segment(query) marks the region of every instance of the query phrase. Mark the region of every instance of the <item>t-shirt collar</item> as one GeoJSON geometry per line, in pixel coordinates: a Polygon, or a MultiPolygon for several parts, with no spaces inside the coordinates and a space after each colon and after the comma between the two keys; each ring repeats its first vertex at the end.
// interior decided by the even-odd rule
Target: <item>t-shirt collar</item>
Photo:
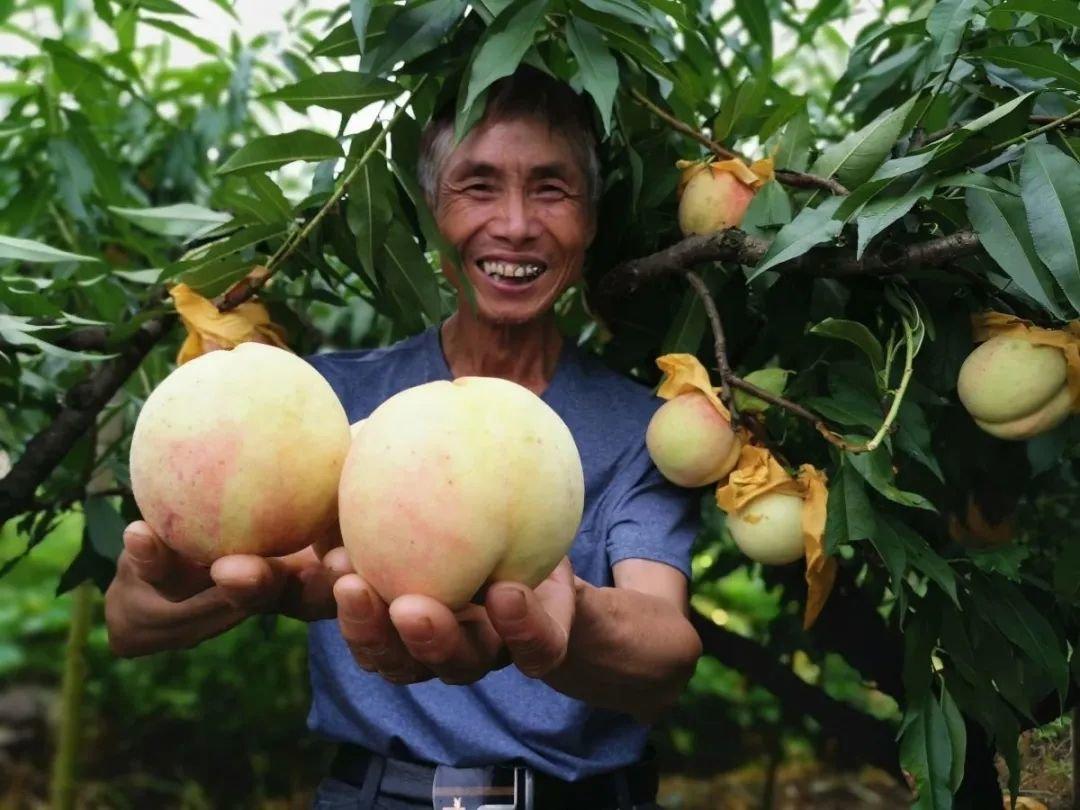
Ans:
{"type": "MultiPolygon", "coordinates": [[[[442,322],[429,328],[424,335],[428,358],[429,368],[432,373],[430,379],[453,380],[454,378],[442,348],[441,337],[441,330],[442,322]]],[[[553,393],[562,387],[568,366],[573,362],[574,354],[574,344],[572,340],[564,335],[560,353],[553,376],[547,387],[541,396],[542,401],[548,402],[553,393]]]]}

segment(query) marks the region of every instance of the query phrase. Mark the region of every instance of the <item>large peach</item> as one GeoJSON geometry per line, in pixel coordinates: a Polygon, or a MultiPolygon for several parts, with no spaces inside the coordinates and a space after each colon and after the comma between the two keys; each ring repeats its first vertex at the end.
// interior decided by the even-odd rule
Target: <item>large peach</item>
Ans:
{"type": "Polygon", "coordinates": [[[339,496],[341,536],[354,568],[387,601],[408,593],[428,595],[455,609],[464,605],[488,582],[510,579],[533,587],[544,579],[571,547],[583,513],[584,479],[580,458],[569,429],[548,405],[526,388],[501,378],[464,377],[419,385],[396,394],[374,410],[358,428],[341,477],[339,496]]]}
{"type": "Polygon", "coordinates": [[[1051,429],[1062,422],[1072,409],[1072,399],[1066,381],[1067,374],[1064,354],[1057,347],[1036,345],[1022,339],[998,336],[984,342],[967,357],[960,369],[957,386],[959,398],[981,429],[999,438],[1016,440],[1027,439],[1051,429]]]}
{"type": "Polygon", "coordinates": [[[727,516],[727,525],[736,544],[742,552],[755,561],[765,564],[777,565],[790,563],[804,556],[805,550],[802,528],[803,499],[796,495],[779,492],[768,492],[755,498],[736,512],[727,516]]]}
{"type": "Polygon", "coordinates": [[[312,366],[286,350],[255,343],[244,343],[233,349],[209,352],[178,367],[151,393],[140,413],[132,436],[130,462],[132,490],[143,517],[168,545],[181,554],[206,565],[225,554],[246,553],[274,556],[294,552],[320,539],[335,528],[337,486],[351,438],[347,416],[332,388],[312,366]]]}
{"type": "Polygon", "coordinates": [[[737,465],[740,449],[740,444],[730,424],[717,410],[705,395],[697,390],[681,394],[671,399],[659,408],[653,416],[646,431],[646,445],[653,462],[664,476],[673,483],[686,487],[697,487],[716,482],[728,474],[737,465]]]}
{"type": "Polygon", "coordinates": [[[706,234],[740,225],[747,209],[755,194],[755,189],[740,180],[729,171],[713,171],[711,167],[707,167],[693,175],[684,188],[679,203],[678,218],[681,231],[686,236],[693,234],[706,234]]]}

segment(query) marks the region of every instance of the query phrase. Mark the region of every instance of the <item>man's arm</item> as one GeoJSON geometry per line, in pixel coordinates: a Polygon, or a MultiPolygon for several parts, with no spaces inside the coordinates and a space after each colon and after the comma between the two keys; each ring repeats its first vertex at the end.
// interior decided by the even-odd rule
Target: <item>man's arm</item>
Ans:
{"type": "MultiPolygon", "coordinates": [[[[614,587],[596,587],[575,577],[574,611],[565,656],[559,664],[541,676],[542,680],[556,690],[599,707],[626,712],[645,724],[654,721],[677,700],[693,673],[702,649],[700,638],[688,620],[688,596],[685,575],[664,563],[630,558],[613,566],[614,587]]],[[[552,635],[522,624],[522,641],[528,647],[527,634],[537,640],[536,660],[540,663],[548,657],[545,643],[539,641],[552,635]]],[[[528,673],[528,651],[519,646],[514,655],[519,667],[528,673]]],[[[504,621],[495,622],[509,642],[515,631],[504,621]]]]}

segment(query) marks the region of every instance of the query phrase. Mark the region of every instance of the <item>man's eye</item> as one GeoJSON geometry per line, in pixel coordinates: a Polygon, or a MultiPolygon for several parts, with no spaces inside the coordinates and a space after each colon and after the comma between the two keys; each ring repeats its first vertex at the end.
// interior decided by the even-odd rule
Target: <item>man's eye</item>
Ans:
{"type": "Polygon", "coordinates": [[[465,191],[472,193],[488,193],[492,191],[492,185],[485,183],[474,183],[466,186],[465,191]]]}
{"type": "Polygon", "coordinates": [[[559,186],[549,185],[541,186],[537,191],[538,194],[545,199],[560,199],[567,196],[567,191],[563,188],[559,186]]]}

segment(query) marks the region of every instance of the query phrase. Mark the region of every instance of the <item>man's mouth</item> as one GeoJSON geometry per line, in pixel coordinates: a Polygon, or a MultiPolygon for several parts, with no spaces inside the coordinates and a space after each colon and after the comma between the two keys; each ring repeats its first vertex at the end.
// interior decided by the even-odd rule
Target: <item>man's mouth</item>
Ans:
{"type": "Polygon", "coordinates": [[[547,265],[542,263],[524,263],[495,260],[478,260],[477,265],[484,274],[494,279],[511,283],[524,284],[534,280],[547,271],[547,265]]]}

